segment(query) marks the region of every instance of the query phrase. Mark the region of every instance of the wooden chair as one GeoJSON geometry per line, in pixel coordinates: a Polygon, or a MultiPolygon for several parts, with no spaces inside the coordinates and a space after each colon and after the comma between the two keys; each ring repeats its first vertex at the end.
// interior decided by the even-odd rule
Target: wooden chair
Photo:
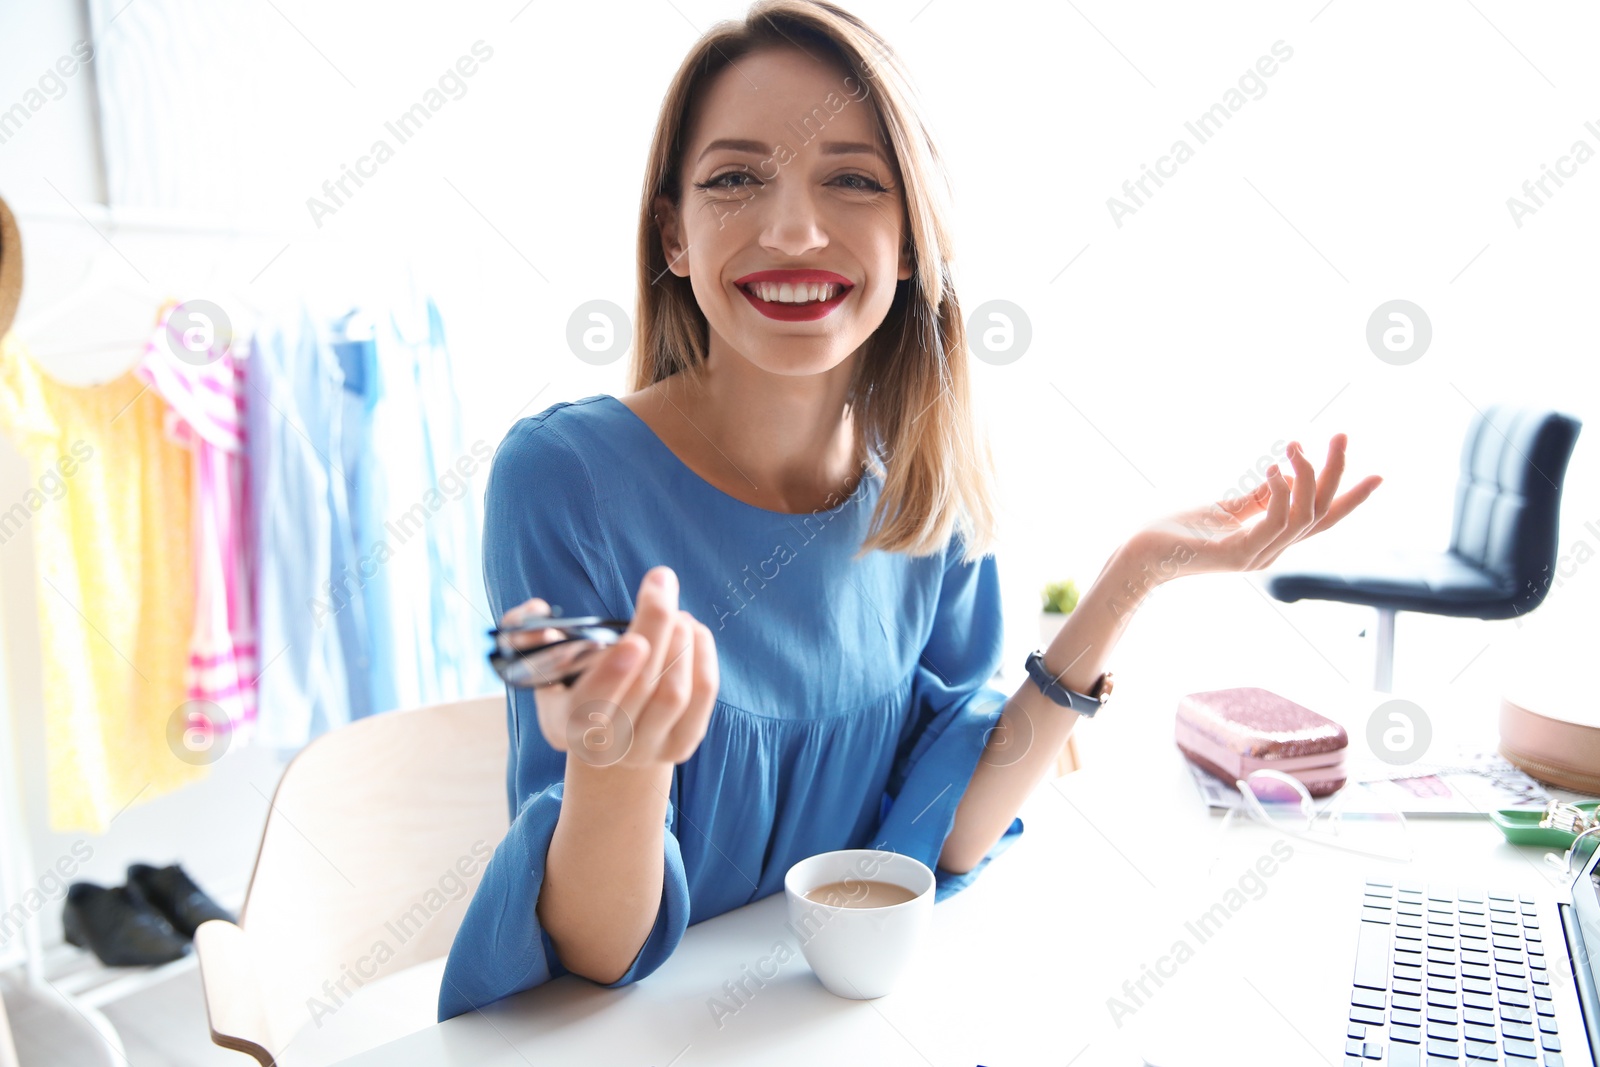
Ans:
{"type": "Polygon", "coordinates": [[[1069,735],[1067,742],[1058,756],[1055,768],[1055,776],[1060,777],[1079,769],[1083,766],[1076,742],[1076,734],[1069,735]]]}
{"type": "MultiPolygon", "coordinates": [[[[199,927],[195,939],[212,1039],[222,1047],[246,1053],[270,1067],[306,1026],[342,1008],[363,986],[446,955],[485,865],[509,826],[504,783],[508,743],[503,694],[383,714],[328,732],[294,756],[276,787],[239,922],[210,921],[199,927]]],[[[432,1001],[408,1009],[426,1018],[407,1019],[413,1030],[434,1021],[432,1001]]],[[[373,1034],[370,1048],[409,1031],[373,1034]]]]}

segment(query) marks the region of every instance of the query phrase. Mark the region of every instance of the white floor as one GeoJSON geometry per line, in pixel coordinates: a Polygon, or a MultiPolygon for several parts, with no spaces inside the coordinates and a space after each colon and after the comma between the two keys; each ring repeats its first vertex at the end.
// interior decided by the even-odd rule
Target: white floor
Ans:
{"type": "Polygon", "coordinates": [[[105,1013],[123,1040],[127,1061],[118,1060],[103,1039],[61,999],[24,994],[12,984],[4,987],[5,1003],[10,1016],[21,1067],[86,1067],[103,1064],[118,1067],[251,1067],[256,1062],[250,1057],[215,1046],[210,1042],[198,969],[192,969],[106,1007],[105,1013]]]}
{"type": "Polygon", "coordinates": [[[211,1042],[206,1021],[199,971],[195,969],[107,1007],[106,1013],[123,1038],[129,1063],[134,1067],[249,1067],[256,1062],[252,1057],[218,1047],[211,1042]]]}

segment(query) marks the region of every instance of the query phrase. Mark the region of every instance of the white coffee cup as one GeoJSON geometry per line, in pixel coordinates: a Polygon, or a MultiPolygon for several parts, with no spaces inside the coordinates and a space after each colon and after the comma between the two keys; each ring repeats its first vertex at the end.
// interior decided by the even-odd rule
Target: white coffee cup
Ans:
{"type": "Polygon", "coordinates": [[[785,887],[791,929],[798,937],[802,954],[825,988],[838,996],[853,999],[872,999],[886,995],[913,959],[922,936],[931,921],[935,894],[935,879],[931,868],[916,859],[897,853],[868,849],[828,851],[797,862],[786,872],[785,887]],[[806,898],[807,893],[836,882],[845,882],[848,900],[865,897],[865,882],[891,883],[915,894],[911,900],[880,907],[833,906],[806,898]]]}

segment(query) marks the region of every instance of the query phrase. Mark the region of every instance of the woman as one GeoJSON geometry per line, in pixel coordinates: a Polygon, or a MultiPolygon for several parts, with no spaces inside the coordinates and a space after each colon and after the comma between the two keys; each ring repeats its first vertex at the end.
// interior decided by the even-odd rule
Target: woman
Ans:
{"type": "MultiPolygon", "coordinates": [[[[629,618],[632,626],[571,685],[511,691],[508,793],[513,825],[489,864],[452,947],[440,993],[441,1020],[569,972],[615,987],[644,978],[667,959],[688,925],[779,891],[792,863],[826,849],[880,847],[914,856],[936,871],[938,901],[960,890],[1023,831],[1015,812],[1052,766],[1077,717],[1029,680],[1009,699],[989,687],[1002,646],[989,455],[973,435],[961,309],[952,283],[940,160],[914,108],[906,77],[888,45],[841,8],[809,0],[763,0],[742,22],[718,25],[690,51],[663,102],[647,174],[640,228],[639,314],[630,395],[560,403],[514,426],[496,454],[486,491],[485,566],[490,606],[506,625],[550,612],[629,618]]],[[[1250,496],[1201,507],[1139,531],[1114,553],[1042,658],[1048,675],[1080,694],[1093,689],[1121,629],[1152,583],[1184,573],[1262,568],[1292,542],[1335,524],[1378,485],[1374,476],[1335,500],[1345,441],[1335,436],[1321,479],[1292,444],[1293,477],[1277,470],[1250,496]]]]}

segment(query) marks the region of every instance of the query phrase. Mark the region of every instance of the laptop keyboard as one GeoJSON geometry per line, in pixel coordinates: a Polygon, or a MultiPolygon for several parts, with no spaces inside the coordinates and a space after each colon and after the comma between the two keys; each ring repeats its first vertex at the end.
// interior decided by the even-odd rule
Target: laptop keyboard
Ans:
{"type": "Polygon", "coordinates": [[[1545,955],[1545,940],[1532,899],[1511,894],[1442,891],[1438,888],[1366,882],[1345,1049],[1344,1066],[1386,1064],[1395,1067],[1464,1067],[1469,1064],[1495,1063],[1510,1067],[1564,1067],[1545,955]]]}

